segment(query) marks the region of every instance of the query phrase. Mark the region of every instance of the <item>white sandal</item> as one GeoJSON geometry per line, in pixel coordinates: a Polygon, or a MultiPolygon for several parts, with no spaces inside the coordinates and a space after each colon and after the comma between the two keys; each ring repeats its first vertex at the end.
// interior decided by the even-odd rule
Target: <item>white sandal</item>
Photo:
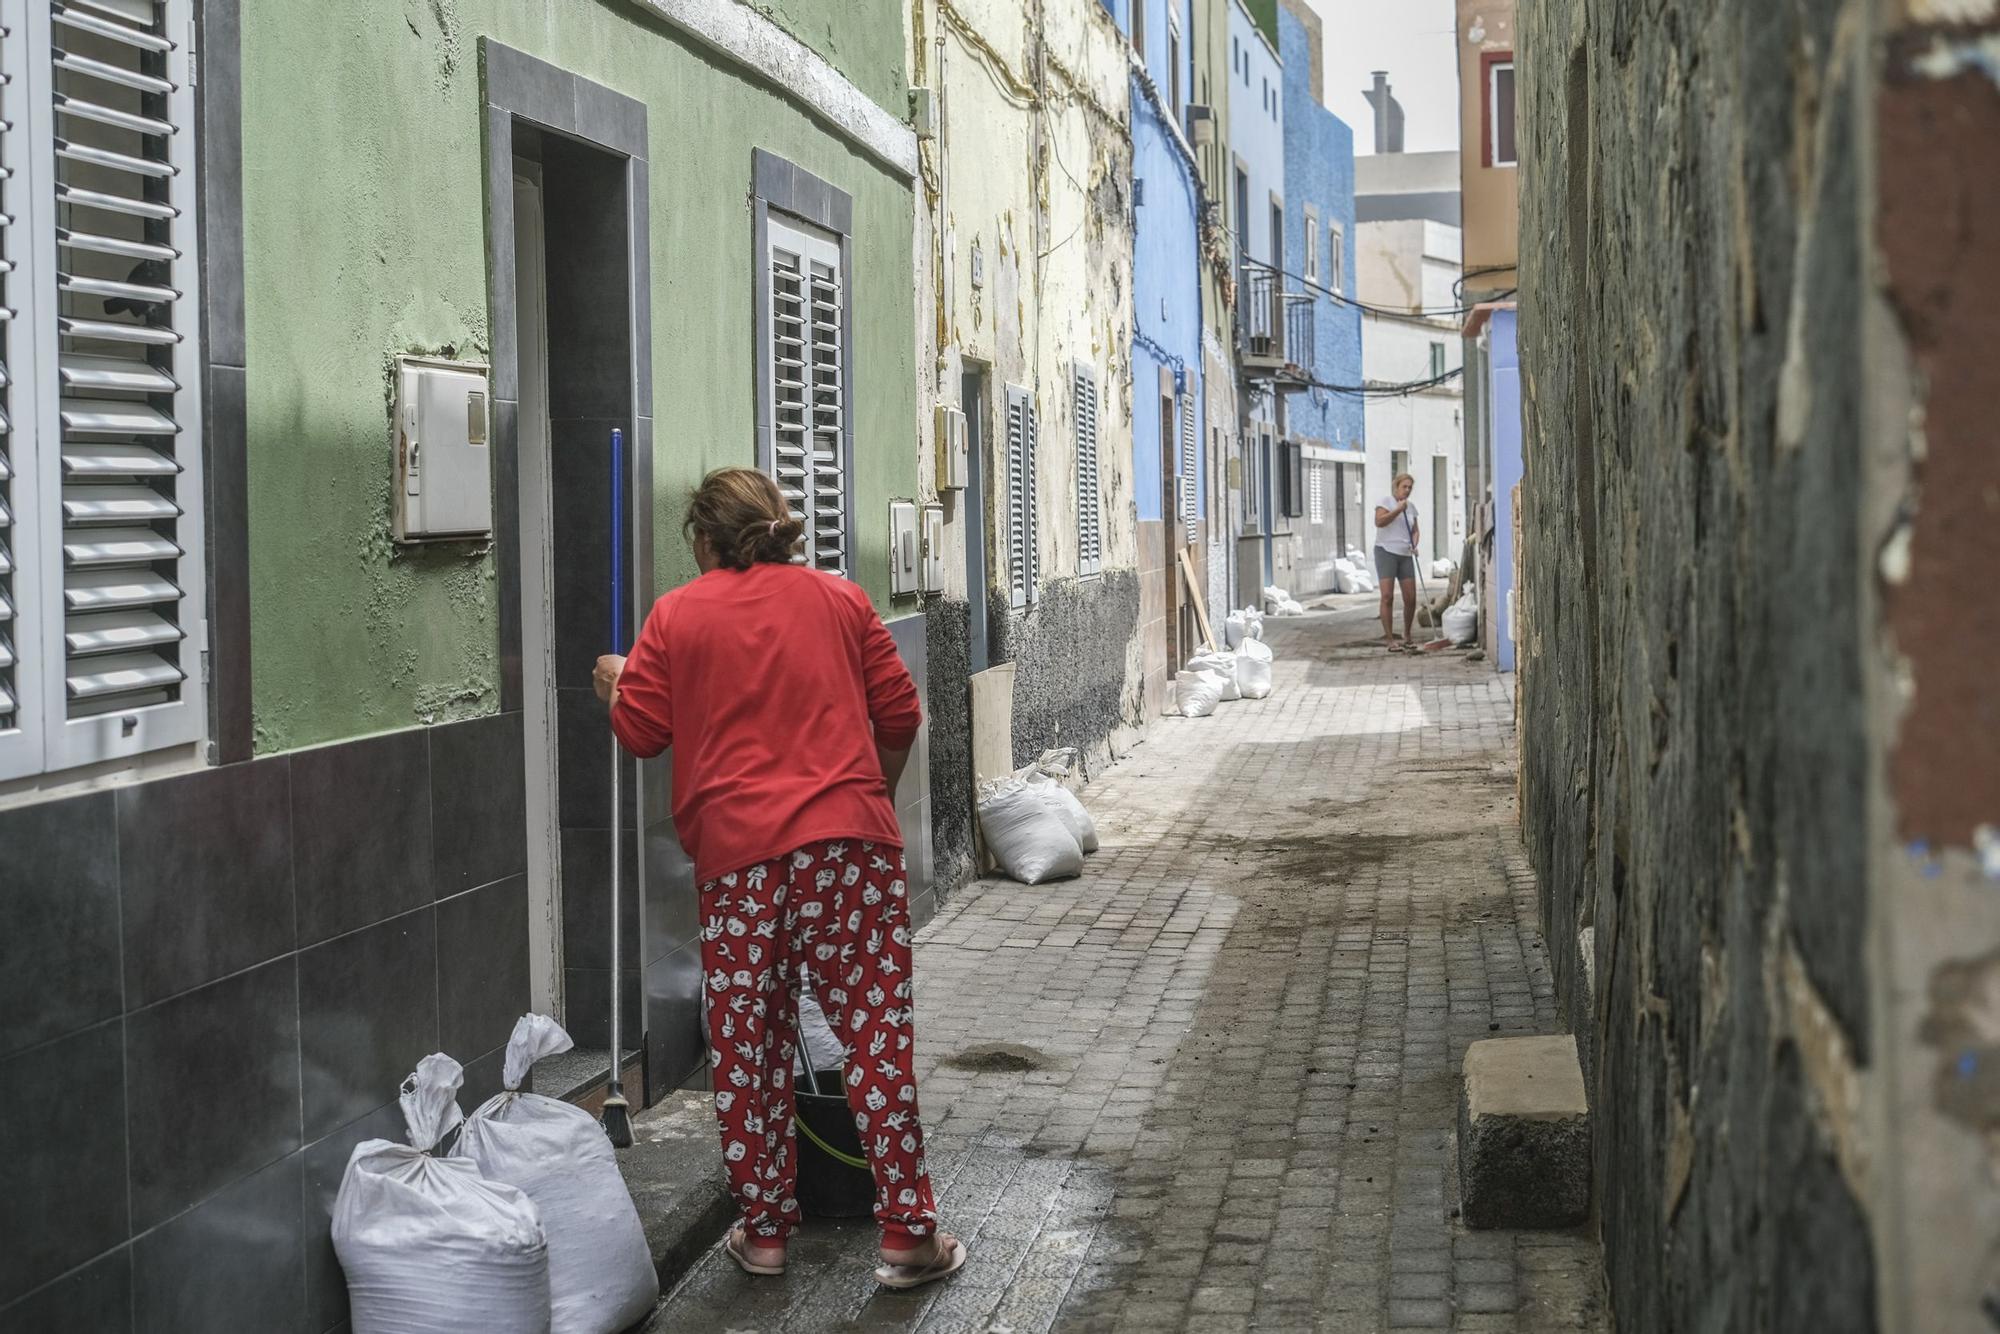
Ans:
{"type": "Polygon", "coordinates": [[[933,1260],[924,1265],[884,1264],[875,1269],[875,1278],[880,1285],[895,1290],[908,1290],[930,1283],[954,1273],[964,1265],[967,1255],[965,1246],[957,1237],[940,1232],[937,1237],[939,1251],[933,1260]]]}

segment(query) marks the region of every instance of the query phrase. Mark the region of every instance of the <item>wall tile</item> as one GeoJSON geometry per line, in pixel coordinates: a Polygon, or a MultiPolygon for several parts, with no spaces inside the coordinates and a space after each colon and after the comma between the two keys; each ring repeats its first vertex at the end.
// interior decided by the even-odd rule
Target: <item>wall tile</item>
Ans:
{"type": "Polygon", "coordinates": [[[300,1045],[304,1085],[304,1135],[312,1141],[368,1112],[394,1094],[403,1079],[422,1057],[438,1050],[438,983],[434,911],[429,906],[306,950],[298,955],[300,1045]]]}
{"type": "Polygon", "coordinates": [[[298,986],[296,960],[290,956],[129,1015],[124,1028],[133,1229],[143,1230],[166,1220],[231,1182],[299,1149],[301,1142],[298,986]]]}
{"type": "Polygon", "coordinates": [[[108,792],[0,811],[0,920],[7,934],[6,965],[0,969],[0,1053],[13,1052],[120,1013],[122,1006],[118,888],[113,796],[108,792]]]}
{"type": "MultiPolygon", "coordinates": [[[[565,1012],[563,1024],[579,1048],[609,1048],[609,972],[604,969],[565,968],[565,1012]]],[[[627,968],[622,975],[624,1019],[621,1040],[627,1051],[638,1049],[642,1037],[641,978],[637,969],[627,968]]]]}
{"type": "Polygon", "coordinates": [[[525,765],[521,713],[506,713],[429,729],[432,821],[436,895],[441,897],[526,872],[525,765]]]}
{"type": "Polygon", "coordinates": [[[209,1334],[222,1330],[290,1331],[300,1328],[305,1294],[304,1261],[301,1227],[302,1179],[300,1155],[294,1153],[241,1180],[133,1243],[134,1334],[209,1334]]]}
{"type": "Polygon", "coordinates": [[[649,965],[645,977],[646,988],[649,1102],[684,1084],[693,1073],[706,1070],[706,1047],[701,1025],[701,971],[698,944],[690,944],[649,965]]]}
{"type": "MultiPolygon", "coordinates": [[[[612,737],[605,707],[589,689],[557,689],[558,817],[561,828],[608,828],[610,812],[610,761],[612,737]]],[[[637,765],[627,757],[620,801],[627,821],[635,820],[638,804],[633,776],[637,765]]]]}
{"type": "Polygon", "coordinates": [[[483,1055],[463,1063],[463,1080],[458,1098],[461,1107],[468,1115],[489,1099],[503,1090],[505,1046],[503,1045],[483,1055]]]}
{"type": "Polygon", "coordinates": [[[132,1301],[130,1249],[122,1246],[15,1303],[0,1308],[0,1334],[130,1334],[132,1301]]]}
{"type": "Polygon", "coordinates": [[[300,945],[310,945],[418,907],[432,898],[432,847],[429,768],[431,739],[423,729],[410,730],[297,752],[291,756],[291,804],[300,945]]]}
{"type": "MultiPolygon", "coordinates": [[[[608,830],[566,830],[561,831],[563,942],[565,964],[570,967],[603,968],[609,965],[610,846],[608,830]]],[[[623,953],[627,966],[636,966],[641,960],[639,896],[637,883],[638,849],[635,833],[628,824],[622,831],[621,882],[619,888],[623,953]]]]}
{"type": "Polygon", "coordinates": [[[647,869],[644,959],[649,964],[695,939],[699,929],[698,895],[692,862],[681,845],[670,821],[664,820],[649,826],[644,844],[647,869]]]}
{"type": "Polygon", "coordinates": [[[136,1008],[292,951],[295,941],[288,756],[245,764],[225,766],[122,788],[116,792],[127,1006],[136,1008]]]}
{"type": "Polygon", "coordinates": [[[124,1078],[121,1022],[112,1020],[0,1061],[0,1087],[8,1104],[0,1119],[0,1238],[0,1305],[6,1304],[126,1240],[128,1233],[124,1078]]]}
{"type": "Polygon", "coordinates": [[[437,905],[437,965],[440,1049],[463,1062],[505,1043],[516,1022],[530,1005],[529,912],[526,876],[518,876],[445,900],[437,905]]]}
{"type": "MultiPolygon", "coordinates": [[[[392,1100],[303,1150],[303,1190],[301,1228],[305,1270],[306,1330],[314,1334],[348,1318],[346,1282],[330,1239],[331,1212],[348,1162],[356,1146],[370,1139],[384,1139],[399,1143],[407,1142],[405,1120],[399,1104],[392,1100]]],[[[461,1107],[470,1108],[461,1096],[461,1107]]]]}

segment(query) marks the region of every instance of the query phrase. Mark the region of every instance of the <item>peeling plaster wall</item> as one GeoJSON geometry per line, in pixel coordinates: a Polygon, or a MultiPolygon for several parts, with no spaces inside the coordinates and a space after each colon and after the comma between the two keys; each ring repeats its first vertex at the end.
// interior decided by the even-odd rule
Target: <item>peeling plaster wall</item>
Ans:
{"type": "Polygon", "coordinates": [[[944,89],[943,133],[925,147],[926,233],[916,258],[928,304],[920,316],[935,357],[935,401],[960,404],[964,371],[983,370],[988,392],[977,428],[983,446],[985,507],[974,515],[965,492],[945,496],[947,595],[928,605],[933,825],[937,885],[944,892],[974,870],[966,543],[978,540],[986,553],[988,661],[1016,664],[1015,750],[1028,758],[1057,743],[1096,752],[1142,721],[1132,569],[1137,561],[1131,440],[1132,209],[1127,46],[1110,14],[1095,3],[1045,6],[1030,0],[934,0],[913,10],[911,82],[944,89]],[[1029,388],[1037,405],[1036,497],[1039,575],[1036,601],[1023,611],[1008,607],[1005,407],[1008,386],[1029,388]],[[1079,500],[1073,369],[1080,362],[1097,377],[1102,575],[1079,577],[1079,500]]]}
{"type": "Polygon", "coordinates": [[[1992,270],[2000,245],[2000,87],[1976,57],[1991,34],[1895,30],[1896,5],[1866,0],[1771,4],[1756,0],[1525,0],[1520,7],[1524,626],[1520,675],[1524,829],[1539,873],[1558,986],[1586,1053],[1594,1102],[1600,1218],[1613,1305],[1621,1330],[1935,1330],[1984,1328],[2000,1301],[2000,1019],[2000,863],[1979,872],[1979,829],[2000,821],[1994,654],[2000,647],[2000,605],[1963,581],[2000,558],[2000,484],[1985,401],[2000,343],[1992,270]]]}
{"type": "MultiPolygon", "coordinates": [[[[909,183],[827,131],[757,73],[716,65],[709,49],[625,1],[544,6],[485,0],[427,3],[368,0],[358,6],[244,6],[242,45],[244,210],[254,715],[260,752],[493,711],[498,702],[497,585],[485,543],[398,549],[389,541],[389,366],[396,353],[425,350],[484,360],[488,352],[482,101],[476,42],[486,35],[648,103],[651,150],[654,398],[659,425],[654,510],[661,587],[694,573],[677,535],[684,490],[708,467],[752,461],[750,156],[754,145],[781,154],[854,195],[858,577],[888,610],[886,500],[915,494],[915,370],[911,315],[914,204],[909,183]],[[299,70],[324,74],[309,104],[298,101],[299,70]]],[[[843,9],[817,38],[902,120],[899,10],[874,3],[843,9]]]]}

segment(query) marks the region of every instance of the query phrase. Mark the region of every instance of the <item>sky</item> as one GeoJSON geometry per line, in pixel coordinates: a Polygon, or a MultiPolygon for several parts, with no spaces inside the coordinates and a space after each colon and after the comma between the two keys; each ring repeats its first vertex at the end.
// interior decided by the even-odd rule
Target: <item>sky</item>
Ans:
{"type": "Polygon", "coordinates": [[[1310,0],[1322,17],[1324,33],[1324,104],[1354,129],[1356,155],[1367,155],[1373,148],[1373,112],[1363,95],[1377,69],[1387,70],[1393,94],[1404,108],[1406,127],[1405,151],[1420,152],[1455,149],[1458,145],[1458,103],[1453,0],[1310,0]]]}

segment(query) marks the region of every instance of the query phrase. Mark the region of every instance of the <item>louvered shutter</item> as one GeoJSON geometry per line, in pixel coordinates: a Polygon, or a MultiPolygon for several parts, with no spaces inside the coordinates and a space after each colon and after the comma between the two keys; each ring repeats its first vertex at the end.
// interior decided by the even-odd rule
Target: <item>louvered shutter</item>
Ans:
{"type": "Polygon", "coordinates": [[[1324,522],[1325,514],[1324,510],[1322,473],[1324,465],[1315,461],[1308,464],[1309,510],[1309,522],[1316,525],[1324,522]]]}
{"type": "Polygon", "coordinates": [[[839,242],[825,232],[781,222],[774,216],[768,222],[767,278],[768,282],[771,454],[767,464],[792,510],[806,530],[799,560],[842,577],[850,574],[850,554],[844,298],[844,280],[839,242]]]}
{"type": "Polygon", "coordinates": [[[1038,425],[1031,391],[1019,386],[1008,386],[1006,392],[1006,495],[1009,598],[1011,607],[1022,608],[1035,600],[1038,571],[1037,509],[1035,465],[1038,425]]]}
{"type": "Polygon", "coordinates": [[[1195,415],[1195,402],[1192,395],[1182,395],[1179,400],[1181,421],[1180,506],[1188,545],[1193,546],[1198,542],[1198,519],[1196,489],[1196,464],[1197,442],[1195,415]]]}
{"type": "Polygon", "coordinates": [[[0,0],[0,779],[38,772],[43,766],[40,671],[42,653],[36,575],[40,567],[34,412],[34,325],[30,266],[26,264],[31,226],[27,147],[30,141],[27,0],[0,0]]]}
{"type": "Polygon", "coordinates": [[[25,120],[9,113],[17,160],[8,162],[9,240],[32,317],[9,330],[11,367],[32,365],[32,376],[11,381],[17,460],[30,440],[36,453],[34,550],[25,550],[26,525],[18,525],[12,563],[21,604],[34,606],[44,767],[53,770],[194,741],[204,732],[201,656],[205,647],[193,94],[186,38],[192,27],[188,0],[7,0],[9,73],[26,64],[25,120]]]}
{"type": "Polygon", "coordinates": [[[1078,363],[1075,369],[1075,406],[1078,494],[1079,575],[1089,576],[1100,573],[1102,565],[1102,534],[1098,428],[1098,391],[1095,377],[1088,367],[1078,363]]]}

